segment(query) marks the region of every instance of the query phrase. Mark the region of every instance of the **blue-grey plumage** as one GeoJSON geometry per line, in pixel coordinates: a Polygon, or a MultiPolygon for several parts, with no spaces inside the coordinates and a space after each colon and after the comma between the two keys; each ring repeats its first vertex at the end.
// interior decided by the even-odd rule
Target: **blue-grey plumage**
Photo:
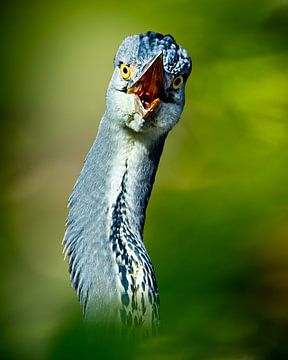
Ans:
{"type": "Polygon", "coordinates": [[[167,134],[179,120],[184,104],[184,88],[192,67],[192,62],[186,50],[179,46],[171,36],[149,32],[127,37],[120,46],[114,60],[115,69],[106,94],[106,111],[101,121],[96,139],[85,160],[84,166],[76,183],[69,201],[70,210],[67,221],[67,228],[63,242],[65,251],[69,258],[69,267],[72,285],[77,292],[86,318],[91,319],[100,324],[122,324],[135,327],[152,328],[159,324],[159,297],[154,270],[142,239],[146,208],[154,181],[155,175],[167,134]]]}

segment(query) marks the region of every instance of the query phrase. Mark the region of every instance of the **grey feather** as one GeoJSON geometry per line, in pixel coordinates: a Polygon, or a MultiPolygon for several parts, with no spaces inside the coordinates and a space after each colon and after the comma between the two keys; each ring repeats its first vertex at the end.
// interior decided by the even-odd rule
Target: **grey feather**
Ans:
{"type": "Polygon", "coordinates": [[[191,60],[186,50],[179,46],[170,35],[165,36],[150,32],[145,34],[130,36],[121,44],[114,60],[115,69],[106,94],[106,111],[101,121],[96,139],[85,160],[83,168],[70,196],[69,203],[70,212],[66,223],[67,227],[63,242],[65,252],[69,259],[69,268],[72,285],[76,290],[86,318],[101,323],[121,323],[127,326],[139,326],[150,327],[157,326],[159,322],[159,298],[154,269],[142,240],[146,209],[154,181],[157,168],[167,134],[177,122],[182,112],[184,104],[184,84],[178,91],[171,89],[171,84],[176,75],[181,74],[186,82],[191,70],[191,60]],[[149,118],[143,119],[134,107],[135,96],[127,93],[127,89],[144,73],[151,62],[159,53],[163,54],[164,83],[163,98],[159,109],[149,118]],[[119,74],[119,68],[122,63],[135,66],[134,79],[125,80],[119,74]]]}

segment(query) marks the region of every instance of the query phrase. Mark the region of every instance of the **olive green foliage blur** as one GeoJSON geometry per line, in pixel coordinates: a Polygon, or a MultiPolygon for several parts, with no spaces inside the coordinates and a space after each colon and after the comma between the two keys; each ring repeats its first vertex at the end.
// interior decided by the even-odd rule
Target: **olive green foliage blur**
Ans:
{"type": "Polygon", "coordinates": [[[1,105],[0,250],[0,332],[0,359],[172,359],[266,360],[288,359],[287,331],[288,327],[288,173],[287,76],[288,2],[284,0],[211,0],[147,1],[139,2],[118,2],[12,1],[2,5],[0,22],[1,34],[1,105]],[[82,162],[94,139],[99,121],[105,109],[105,92],[113,70],[113,57],[124,36],[149,30],[172,34],[189,52],[193,60],[193,70],[186,89],[186,105],[182,118],[167,140],[148,209],[144,238],[155,268],[160,290],[161,326],[159,336],[151,339],[121,339],[98,330],[87,335],[76,295],[70,285],[67,262],[63,260],[61,243],[64,231],[67,199],[82,166],[82,162]]]}

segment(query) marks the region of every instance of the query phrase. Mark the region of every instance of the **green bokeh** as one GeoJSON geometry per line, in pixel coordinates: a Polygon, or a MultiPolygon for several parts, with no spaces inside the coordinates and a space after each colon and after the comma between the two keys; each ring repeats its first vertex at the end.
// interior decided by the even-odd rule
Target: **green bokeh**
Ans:
{"type": "Polygon", "coordinates": [[[70,358],[121,359],[274,360],[288,358],[287,334],[288,330],[288,140],[288,77],[288,2],[283,0],[151,1],[141,2],[47,2],[15,1],[2,6],[0,23],[1,33],[1,125],[0,264],[0,320],[1,330],[0,359],[57,359],[70,358]],[[193,60],[193,71],[186,90],[186,106],[180,122],[169,136],[161,161],[148,210],[145,231],[145,241],[155,267],[160,289],[161,311],[161,331],[157,338],[145,340],[136,339],[127,344],[112,336],[103,336],[98,332],[89,341],[83,328],[80,308],[74,292],[70,287],[67,263],[63,261],[61,242],[67,213],[66,202],[81,168],[83,159],[94,139],[98,124],[105,107],[105,91],[113,70],[112,61],[118,46],[125,36],[149,30],[172,34],[189,52],[193,60]]]}

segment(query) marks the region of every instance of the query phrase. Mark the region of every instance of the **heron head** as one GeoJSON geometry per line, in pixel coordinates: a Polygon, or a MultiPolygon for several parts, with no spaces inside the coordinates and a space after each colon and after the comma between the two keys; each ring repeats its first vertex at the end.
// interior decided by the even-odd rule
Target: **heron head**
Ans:
{"type": "Polygon", "coordinates": [[[192,68],[192,62],[186,50],[177,44],[172,36],[168,35],[164,36],[158,33],[152,32],[127,37],[120,46],[114,60],[114,72],[108,88],[106,97],[107,111],[112,119],[116,121],[122,126],[127,127],[137,132],[155,131],[158,133],[167,133],[176,124],[179,119],[183,109],[185,98],[184,94],[186,82],[192,68]]]}

